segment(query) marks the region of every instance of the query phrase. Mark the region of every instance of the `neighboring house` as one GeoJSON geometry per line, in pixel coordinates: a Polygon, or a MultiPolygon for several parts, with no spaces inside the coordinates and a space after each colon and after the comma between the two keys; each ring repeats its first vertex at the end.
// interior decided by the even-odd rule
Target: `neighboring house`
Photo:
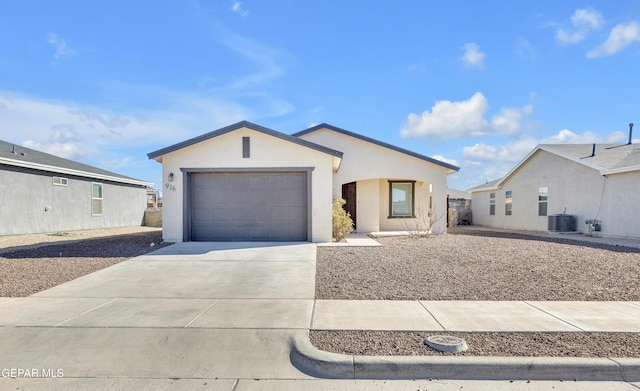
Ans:
{"type": "MultiPolygon", "coordinates": [[[[233,240],[302,241],[324,242],[331,241],[332,201],[338,198],[346,198],[346,208],[353,216],[358,232],[405,230],[425,216],[432,207],[437,217],[446,215],[446,175],[457,171],[458,167],[326,124],[318,125],[293,135],[289,135],[244,121],[148,154],[149,158],[163,163],[163,236],[166,241],[229,241],[233,240]]],[[[436,232],[444,232],[447,228],[445,216],[432,229],[436,232]]]]}
{"type": "Polygon", "coordinates": [[[146,187],[152,184],[145,182],[6,142],[0,140],[0,180],[3,196],[0,205],[0,235],[9,235],[134,226],[141,225],[146,207],[146,187]]]}
{"type": "Polygon", "coordinates": [[[548,229],[549,216],[563,214],[575,216],[576,231],[585,233],[596,228],[594,224],[586,224],[586,220],[597,220],[601,235],[640,238],[640,146],[633,144],[554,144],[550,145],[540,145],[531,152],[503,178],[470,189],[472,196],[473,220],[475,224],[493,227],[544,231],[548,229]]]}

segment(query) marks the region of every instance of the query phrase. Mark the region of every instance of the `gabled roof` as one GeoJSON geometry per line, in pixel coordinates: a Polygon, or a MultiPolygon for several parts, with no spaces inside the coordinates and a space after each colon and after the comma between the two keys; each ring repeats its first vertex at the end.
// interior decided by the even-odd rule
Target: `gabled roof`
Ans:
{"type": "Polygon", "coordinates": [[[193,138],[153,152],[148,154],[149,159],[154,159],[160,162],[162,156],[167,154],[184,148],[228,133],[242,128],[246,128],[266,134],[299,145],[328,154],[335,157],[341,158],[343,153],[293,136],[270,129],[247,121],[242,121],[222,128],[193,138]]]}
{"type": "Polygon", "coordinates": [[[602,175],[614,174],[635,171],[640,171],[640,145],[634,144],[540,144],[535,148],[511,170],[502,178],[470,189],[468,191],[484,191],[497,189],[537,152],[542,150],[590,168],[597,171],[602,175]]]}
{"type": "Polygon", "coordinates": [[[324,123],[317,125],[293,134],[292,136],[299,137],[322,129],[326,129],[368,142],[385,148],[411,156],[446,168],[454,172],[459,171],[459,167],[430,157],[407,150],[388,143],[384,142],[359,134],[340,128],[324,123]]]}
{"type": "Polygon", "coordinates": [[[152,183],[125,176],[95,167],[59,157],[53,155],[0,140],[0,166],[5,165],[61,174],[70,175],[108,181],[144,186],[151,186],[152,183]]]}
{"type": "Polygon", "coordinates": [[[543,144],[538,147],[544,150],[599,170],[604,176],[614,170],[621,172],[620,170],[632,171],[640,169],[640,145],[634,144],[543,144]]]}
{"type": "Polygon", "coordinates": [[[498,183],[503,179],[501,177],[500,179],[492,180],[493,181],[488,181],[484,184],[479,185],[471,188],[466,191],[470,192],[481,191],[495,190],[499,189],[498,183]]]}

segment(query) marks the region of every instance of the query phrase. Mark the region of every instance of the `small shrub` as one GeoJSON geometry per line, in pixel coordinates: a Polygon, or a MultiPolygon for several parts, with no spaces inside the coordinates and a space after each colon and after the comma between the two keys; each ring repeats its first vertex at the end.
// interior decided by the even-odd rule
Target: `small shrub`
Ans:
{"type": "Polygon", "coordinates": [[[347,202],[343,199],[338,199],[333,203],[332,210],[332,231],[333,237],[335,241],[341,241],[347,235],[353,231],[353,222],[349,214],[343,209],[343,205],[347,202]]]}

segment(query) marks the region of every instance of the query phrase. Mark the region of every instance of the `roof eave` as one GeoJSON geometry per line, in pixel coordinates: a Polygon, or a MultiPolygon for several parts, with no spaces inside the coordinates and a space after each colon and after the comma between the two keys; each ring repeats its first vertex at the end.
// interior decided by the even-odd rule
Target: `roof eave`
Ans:
{"type": "Polygon", "coordinates": [[[355,138],[401,153],[411,156],[415,158],[447,168],[447,175],[458,172],[460,168],[456,166],[433,158],[410,151],[382,141],[378,140],[356,133],[332,125],[325,123],[323,123],[292,134],[292,136],[297,137],[303,136],[321,129],[327,129],[355,138]]]}
{"type": "Polygon", "coordinates": [[[120,183],[149,187],[153,185],[153,183],[134,179],[87,172],[83,171],[65,168],[47,165],[31,162],[26,162],[13,159],[4,158],[0,157],[0,164],[42,171],[88,178],[120,183]]]}
{"type": "Polygon", "coordinates": [[[610,169],[600,170],[601,175],[610,175],[624,173],[638,171],[640,171],[640,165],[633,165],[635,166],[630,166],[615,168],[610,169]]]}
{"type": "Polygon", "coordinates": [[[225,134],[243,128],[247,128],[256,131],[291,142],[295,144],[319,151],[335,157],[342,158],[343,154],[342,152],[283,133],[246,121],[242,121],[223,128],[195,137],[173,145],[147,154],[149,159],[153,159],[162,163],[162,156],[167,154],[187,147],[225,134]]]}
{"type": "Polygon", "coordinates": [[[502,188],[499,186],[490,186],[488,187],[480,187],[472,188],[465,191],[472,193],[477,192],[496,190],[500,190],[502,188]]]}

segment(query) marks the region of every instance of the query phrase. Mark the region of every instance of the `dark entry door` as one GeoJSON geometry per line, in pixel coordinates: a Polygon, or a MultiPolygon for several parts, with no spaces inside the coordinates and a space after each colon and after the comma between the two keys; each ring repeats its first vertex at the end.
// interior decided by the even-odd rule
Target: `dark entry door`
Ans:
{"type": "Polygon", "coordinates": [[[356,217],[357,217],[356,213],[357,207],[356,208],[357,203],[356,194],[356,182],[350,182],[352,183],[342,184],[342,197],[346,202],[344,208],[350,215],[354,225],[354,229],[357,229],[356,217]]]}

